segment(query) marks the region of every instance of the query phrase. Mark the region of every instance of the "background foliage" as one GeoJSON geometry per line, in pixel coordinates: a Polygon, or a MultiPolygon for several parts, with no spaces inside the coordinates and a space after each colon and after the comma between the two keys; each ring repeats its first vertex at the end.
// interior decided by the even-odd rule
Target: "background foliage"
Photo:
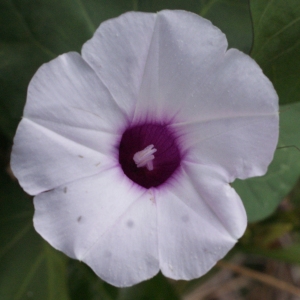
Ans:
{"type": "Polygon", "coordinates": [[[217,270],[213,269],[207,276],[189,283],[169,281],[161,275],[131,288],[117,289],[103,282],[86,266],[70,259],[52,248],[35,233],[32,224],[33,207],[31,199],[20,188],[10,172],[9,165],[9,155],[14,134],[21,117],[26,97],[26,89],[31,78],[39,66],[62,53],[70,51],[80,51],[82,44],[90,38],[101,22],[130,10],[153,12],[165,9],[183,9],[194,12],[209,19],[227,35],[229,46],[237,48],[253,57],[273,83],[280,97],[280,137],[277,151],[267,174],[263,177],[234,182],[234,186],[243,199],[250,223],[249,227],[245,235],[229,256],[240,254],[247,257],[253,254],[295,264],[300,264],[299,218],[300,206],[300,189],[297,183],[300,173],[300,1],[290,0],[235,0],[24,0],[0,0],[0,193],[0,299],[76,300],[89,299],[125,300],[130,299],[180,299],[187,296],[191,290],[213,276],[217,270]],[[289,246],[284,248],[280,241],[287,235],[290,239],[289,246]],[[280,209],[276,209],[281,202],[280,209]]]}

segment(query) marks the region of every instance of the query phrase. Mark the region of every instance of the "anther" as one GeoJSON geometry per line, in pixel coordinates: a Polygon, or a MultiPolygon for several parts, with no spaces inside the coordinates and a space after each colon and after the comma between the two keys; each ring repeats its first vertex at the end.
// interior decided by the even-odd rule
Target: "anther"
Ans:
{"type": "Polygon", "coordinates": [[[154,157],[153,153],[154,153],[158,150],[156,149],[155,149],[153,144],[151,144],[144,149],[135,153],[133,157],[133,159],[139,169],[141,167],[145,167],[150,171],[154,170],[153,169],[153,161],[155,157],[154,157]]]}

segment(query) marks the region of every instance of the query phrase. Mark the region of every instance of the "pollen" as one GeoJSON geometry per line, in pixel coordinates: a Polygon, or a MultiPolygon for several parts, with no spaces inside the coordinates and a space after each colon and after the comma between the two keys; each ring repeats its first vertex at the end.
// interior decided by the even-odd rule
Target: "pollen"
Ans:
{"type": "Polygon", "coordinates": [[[119,147],[119,162],[125,175],[134,182],[145,188],[157,187],[159,186],[171,178],[172,174],[176,171],[180,164],[181,160],[181,153],[177,143],[177,140],[175,135],[168,125],[155,123],[142,123],[126,128],[122,136],[119,147]]]}
{"type": "Polygon", "coordinates": [[[150,171],[154,170],[153,169],[153,161],[155,157],[153,154],[158,150],[156,149],[155,149],[153,144],[151,144],[144,149],[135,153],[133,157],[133,159],[139,169],[141,167],[145,167],[150,171]]]}

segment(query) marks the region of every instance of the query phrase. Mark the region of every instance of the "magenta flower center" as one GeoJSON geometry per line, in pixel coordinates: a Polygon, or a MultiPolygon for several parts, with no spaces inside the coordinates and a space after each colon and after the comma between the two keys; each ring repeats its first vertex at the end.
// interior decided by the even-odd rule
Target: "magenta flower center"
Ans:
{"type": "Polygon", "coordinates": [[[119,148],[119,161],[124,172],[131,180],[145,188],[156,187],[166,182],[180,165],[181,155],[174,134],[168,129],[167,125],[163,125],[152,123],[147,123],[142,125],[138,125],[128,128],[123,134],[119,148]]]}

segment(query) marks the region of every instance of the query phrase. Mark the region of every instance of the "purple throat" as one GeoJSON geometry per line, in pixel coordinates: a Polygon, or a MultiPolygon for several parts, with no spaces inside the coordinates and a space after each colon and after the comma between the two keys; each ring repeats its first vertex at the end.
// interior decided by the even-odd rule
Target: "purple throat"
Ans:
{"type": "Polygon", "coordinates": [[[163,125],[154,123],[146,123],[141,125],[137,125],[127,128],[123,134],[119,147],[119,162],[125,174],[134,182],[145,188],[157,187],[167,181],[180,165],[181,159],[181,155],[177,143],[176,138],[172,132],[168,129],[167,125],[163,125]]]}

